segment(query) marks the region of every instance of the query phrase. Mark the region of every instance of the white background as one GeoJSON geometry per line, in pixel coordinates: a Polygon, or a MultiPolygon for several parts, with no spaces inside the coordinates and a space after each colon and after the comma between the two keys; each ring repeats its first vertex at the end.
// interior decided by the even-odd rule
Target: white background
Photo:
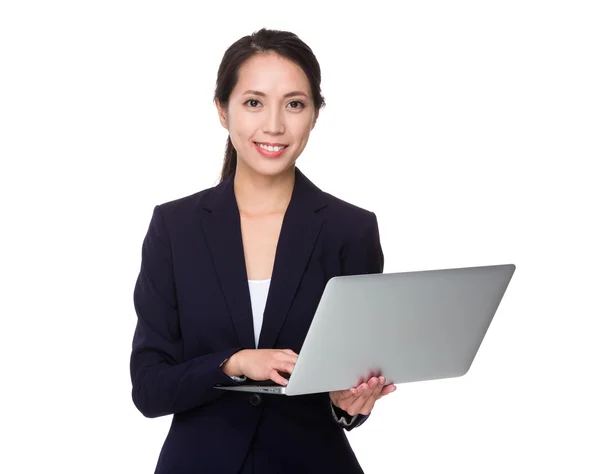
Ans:
{"type": "Polygon", "coordinates": [[[336,7],[324,2],[226,2],[225,3],[122,1],[1,2],[0,13],[1,294],[2,438],[1,472],[152,473],[171,418],[145,419],[131,403],[128,364],[135,317],[131,295],[140,263],[141,245],[155,205],[217,184],[227,133],[219,124],[212,99],[218,65],[228,45],[263,26],[293,31],[313,49],[323,69],[322,88],[327,104],[297,166],[322,189],[377,213],[388,272],[506,263],[514,263],[518,268],[469,373],[461,378],[404,385],[377,405],[368,423],[347,435],[366,472],[431,473],[600,473],[599,344],[598,172],[593,170],[600,156],[600,18],[596,1],[454,1],[341,3],[336,7]]]}

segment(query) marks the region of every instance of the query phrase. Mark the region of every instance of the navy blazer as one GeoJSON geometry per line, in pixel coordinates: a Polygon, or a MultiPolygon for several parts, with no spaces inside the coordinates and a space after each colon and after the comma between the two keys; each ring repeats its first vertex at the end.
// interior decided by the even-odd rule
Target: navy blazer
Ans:
{"type": "MultiPolygon", "coordinates": [[[[234,193],[232,176],[217,185],[187,197],[156,206],[142,248],[141,269],[134,289],[134,301],[137,318],[130,363],[133,403],[145,417],[173,415],[171,426],[159,456],[155,473],[167,474],[232,473],[363,473],[347,440],[343,427],[334,420],[328,393],[295,396],[261,395],[213,389],[214,384],[236,384],[222,371],[221,364],[236,351],[255,348],[252,313],[241,232],[240,216],[234,193]]],[[[258,348],[289,348],[299,353],[327,281],[334,276],[383,272],[383,259],[376,214],[340,200],[318,188],[296,167],[294,189],[282,223],[258,348]]],[[[349,430],[367,419],[359,415],[349,430]]]]}

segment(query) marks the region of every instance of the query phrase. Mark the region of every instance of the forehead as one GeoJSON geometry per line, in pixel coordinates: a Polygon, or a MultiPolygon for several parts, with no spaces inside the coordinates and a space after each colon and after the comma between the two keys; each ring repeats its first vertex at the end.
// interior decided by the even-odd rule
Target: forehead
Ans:
{"type": "Polygon", "coordinates": [[[257,54],[248,60],[240,67],[238,81],[233,92],[235,94],[240,94],[249,89],[261,91],[271,95],[281,95],[294,90],[300,90],[311,96],[310,86],[307,78],[303,70],[295,63],[273,52],[257,54]]]}

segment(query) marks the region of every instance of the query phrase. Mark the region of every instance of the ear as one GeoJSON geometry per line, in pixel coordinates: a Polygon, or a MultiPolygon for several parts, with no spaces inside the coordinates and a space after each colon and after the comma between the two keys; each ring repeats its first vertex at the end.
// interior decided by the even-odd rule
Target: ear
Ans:
{"type": "Polygon", "coordinates": [[[316,124],[319,115],[319,111],[318,109],[315,113],[313,120],[313,121],[311,128],[311,132],[313,130],[316,124]]]}
{"type": "Polygon", "coordinates": [[[228,130],[228,127],[227,112],[226,108],[223,108],[218,100],[215,100],[215,103],[220,122],[223,127],[228,130]]]}

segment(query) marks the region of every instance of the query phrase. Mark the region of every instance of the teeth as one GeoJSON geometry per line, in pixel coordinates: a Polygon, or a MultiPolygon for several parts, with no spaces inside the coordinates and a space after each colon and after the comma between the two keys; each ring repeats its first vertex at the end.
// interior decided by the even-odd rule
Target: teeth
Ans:
{"type": "Polygon", "coordinates": [[[283,146],[278,146],[272,147],[274,146],[269,146],[258,143],[257,143],[260,147],[271,152],[276,152],[281,150],[286,147],[283,146]]]}

